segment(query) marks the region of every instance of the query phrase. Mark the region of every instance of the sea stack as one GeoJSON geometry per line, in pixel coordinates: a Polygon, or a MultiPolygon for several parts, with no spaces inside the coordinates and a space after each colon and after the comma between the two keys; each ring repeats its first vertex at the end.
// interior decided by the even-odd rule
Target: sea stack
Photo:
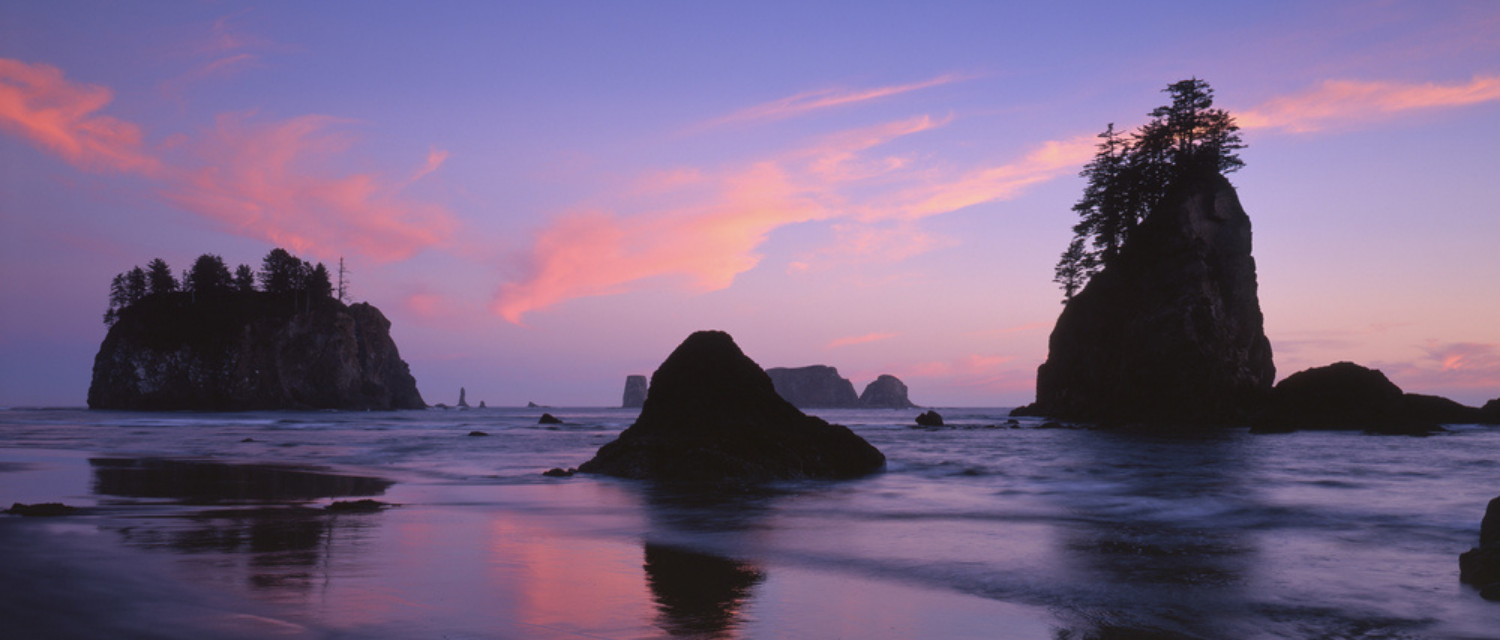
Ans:
{"type": "Polygon", "coordinates": [[[895,376],[885,374],[868,384],[859,398],[859,406],[866,408],[896,408],[901,409],[918,407],[909,400],[907,386],[895,376]]]}
{"type": "Polygon", "coordinates": [[[836,368],[824,365],[813,365],[796,368],[774,368],[764,371],[770,377],[777,393],[797,408],[848,408],[858,406],[859,399],[851,382],[840,376],[836,368]]]}
{"type": "Polygon", "coordinates": [[[640,417],[614,441],[602,446],[593,458],[579,467],[579,472],[676,482],[743,483],[802,478],[850,478],[870,473],[884,466],[885,456],[849,429],[804,414],[777,393],[766,371],[743,353],[728,334],[718,331],[699,331],[689,336],[654,372],[640,417]]]}
{"type": "Polygon", "coordinates": [[[629,375],[626,380],[622,402],[622,408],[641,408],[644,404],[648,394],[649,384],[647,377],[643,375],[629,375]]]}
{"type": "Polygon", "coordinates": [[[366,303],[347,305],[331,298],[313,299],[306,308],[297,309],[288,301],[265,296],[231,300],[222,304],[187,304],[178,293],[158,300],[146,300],[123,310],[107,334],[96,357],[87,402],[92,409],[220,411],[302,409],[382,410],[426,408],[414,379],[390,335],[390,321],[376,308],[366,303]]]}
{"type": "Polygon", "coordinates": [[[1220,424],[1242,422],[1270,391],[1276,374],[1258,300],[1255,263],[1251,253],[1251,224],[1230,182],[1218,173],[1201,172],[1180,177],[1160,205],[1129,235],[1118,256],[1067,303],[1050,337],[1048,360],[1037,369],[1037,402],[1019,413],[1063,419],[1112,423],[1139,422],[1163,424],[1220,424]]]}

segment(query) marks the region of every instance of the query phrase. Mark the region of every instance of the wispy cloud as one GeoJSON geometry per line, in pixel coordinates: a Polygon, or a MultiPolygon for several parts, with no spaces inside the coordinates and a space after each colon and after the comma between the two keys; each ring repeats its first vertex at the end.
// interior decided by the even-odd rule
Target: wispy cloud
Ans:
{"type": "Polygon", "coordinates": [[[1014,197],[1031,184],[1071,172],[1091,154],[1093,137],[1080,137],[1086,143],[1048,142],[1015,162],[960,173],[914,162],[911,158],[880,152],[888,142],[943,126],[947,121],[921,116],[827,136],[804,148],[719,171],[695,168],[653,173],[642,184],[612,200],[616,206],[577,210],[557,215],[513,265],[520,276],[500,286],[491,308],[503,318],[519,324],[525,314],[578,298],[622,293],[646,286],[674,286],[698,292],[727,288],[736,276],[760,264],[759,246],[778,228],[808,222],[834,222],[839,243],[818,255],[802,256],[793,268],[807,268],[809,262],[825,256],[848,257],[887,251],[907,257],[943,244],[943,240],[916,233],[908,222],[984,202],[1014,197]]]}
{"type": "Polygon", "coordinates": [[[825,346],[825,349],[835,349],[843,347],[865,344],[887,340],[897,337],[900,334],[894,333],[888,333],[876,332],[858,336],[854,336],[839,338],[832,341],[825,346]]]}
{"type": "Polygon", "coordinates": [[[1314,89],[1298,94],[1275,98],[1237,115],[1237,121],[1244,128],[1277,128],[1295,132],[1310,132],[1330,127],[1394,116],[1409,111],[1449,107],[1458,107],[1500,100],[1500,76],[1481,76],[1462,84],[1406,83],[1381,81],[1329,80],[1314,89]]]}
{"type": "Polygon", "coordinates": [[[409,199],[401,193],[405,186],[439,168],[447,154],[432,149],[425,165],[407,180],[392,180],[374,173],[344,173],[333,169],[352,143],[354,137],[334,131],[346,121],[326,116],[305,116],[277,122],[260,122],[248,114],[220,115],[215,128],[194,138],[180,134],[171,137],[174,162],[146,146],[140,126],[99,113],[114,97],[108,88],[71,81],[56,67],[0,58],[0,129],[19,137],[85,171],[135,173],[153,182],[163,198],[187,211],[220,222],[228,231],[277,243],[300,252],[331,256],[348,253],[381,261],[398,260],[448,240],[457,224],[441,206],[409,199]]]}
{"type": "Polygon", "coordinates": [[[945,74],[930,79],[909,84],[870,88],[828,88],[809,91],[743,109],[705,124],[705,128],[725,125],[784,119],[815,111],[875,100],[970,79],[970,76],[958,74],[945,74]]]}
{"type": "Polygon", "coordinates": [[[1423,356],[1412,361],[1392,363],[1388,362],[1377,363],[1399,386],[1408,391],[1470,396],[1478,401],[1500,397],[1500,344],[1463,342],[1453,343],[1430,341],[1420,349],[1423,356]]]}
{"type": "MultiPolygon", "coordinates": [[[[419,251],[447,241],[457,224],[443,207],[406,198],[401,189],[411,181],[393,180],[371,173],[341,174],[330,169],[334,158],[346,152],[353,138],[331,130],[346,122],[329,116],[305,116],[279,122],[262,123],[245,114],[220,115],[215,128],[196,146],[195,165],[162,188],[163,197],[184,209],[219,221],[235,233],[263,238],[298,251],[330,256],[350,252],[380,261],[404,260],[419,251]]],[[[433,150],[416,178],[434,171],[446,154],[433,150]]]]}
{"type": "Polygon", "coordinates": [[[141,130],[137,125],[97,113],[113,100],[113,92],[102,86],[69,81],[60,69],[44,64],[31,64],[11,59],[0,59],[0,129],[24,139],[38,148],[54,154],[78,168],[90,171],[105,171],[156,174],[161,170],[160,162],[145,151],[141,130]]]}

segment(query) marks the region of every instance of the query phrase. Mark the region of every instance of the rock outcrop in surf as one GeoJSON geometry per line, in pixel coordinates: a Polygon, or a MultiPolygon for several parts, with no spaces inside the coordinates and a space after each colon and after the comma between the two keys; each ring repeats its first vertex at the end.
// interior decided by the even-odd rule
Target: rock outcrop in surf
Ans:
{"type": "Polygon", "coordinates": [[[648,393],[649,385],[647,377],[643,375],[629,375],[626,379],[622,400],[622,408],[639,408],[643,406],[648,393]]]}
{"type": "Polygon", "coordinates": [[[580,472],[665,481],[740,483],[803,478],[847,478],[868,474],[883,467],[885,455],[847,428],[806,415],[777,393],[769,375],[743,353],[728,334],[718,331],[700,331],[689,336],[654,372],[642,411],[637,421],[578,468],[580,472]]]}
{"type": "Polygon", "coordinates": [[[1096,275],[1066,305],[1051,334],[1048,360],[1038,368],[1036,402],[1017,413],[1083,421],[1218,424],[1243,421],[1269,394],[1276,374],[1258,300],[1255,263],[1251,253],[1251,225],[1232,185],[1220,174],[1205,172],[1178,179],[1162,203],[1125,241],[1117,258],[1096,275]]]}
{"type": "Polygon", "coordinates": [[[865,408],[896,408],[901,409],[918,407],[909,399],[907,386],[895,376],[884,374],[867,385],[859,398],[859,406],[865,408]]]}
{"type": "Polygon", "coordinates": [[[859,397],[850,381],[840,376],[836,368],[825,365],[812,365],[803,367],[790,368],[776,367],[764,371],[770,378],[777,393],[797,408],[851,408],[859,405],[859,397]]]}
{"type": "Polygon", "coordinates": [[[1362,430],[1379,434],[1422,434],[1434,431],[1444,424],[1493,422],[1483,409],[1470,407],[1442,397],[1404,392],[1380,371],[1349,362],[1339,362],[1327,366],[1310,368],[1290,375],[1275,386],[1264,408],[1255,419],[1255,430],[1261,432],[1304,430],[1362,430]]]}

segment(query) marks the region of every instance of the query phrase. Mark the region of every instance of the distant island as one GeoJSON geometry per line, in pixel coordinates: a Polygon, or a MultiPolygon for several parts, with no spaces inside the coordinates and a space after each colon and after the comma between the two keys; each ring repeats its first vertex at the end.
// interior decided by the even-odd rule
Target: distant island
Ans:
{"type": "Polygon", "coordinates": [[[110,328],[95,359],[87,403],[91,409],[220,411],[298,409],[389,410],[426,408],[411,374],[389,334],[390,323],[378,309],[366,303],[347,305],[335,296],[330,274],[324,264],[310,264],[277,247],[266,255],[258,272],[243,264],[232,272],[218,255],[202,254],[179,280],[160,258],[116,276],[111,284],[110,305],[103,318],[110,328]]]}

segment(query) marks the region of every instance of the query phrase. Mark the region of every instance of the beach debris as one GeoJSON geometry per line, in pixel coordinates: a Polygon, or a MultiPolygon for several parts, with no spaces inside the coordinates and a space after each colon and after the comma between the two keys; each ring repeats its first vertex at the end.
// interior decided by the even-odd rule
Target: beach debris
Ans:
{"type": "Polygon", "coordinates": [[[943,426],[944,422],[940,414],[933,410],[929,410],[917,416],[915,420],[918,425],[923,426],[934,427],[943,426]]]}
{"type": "Polygon", "coordinates": [[[60,503],[41,503],[33,504],[13,503],[12,507],[5,512],[15,515],[43,517],[71,515],[77,512],[77,508],[60,503]]]}

